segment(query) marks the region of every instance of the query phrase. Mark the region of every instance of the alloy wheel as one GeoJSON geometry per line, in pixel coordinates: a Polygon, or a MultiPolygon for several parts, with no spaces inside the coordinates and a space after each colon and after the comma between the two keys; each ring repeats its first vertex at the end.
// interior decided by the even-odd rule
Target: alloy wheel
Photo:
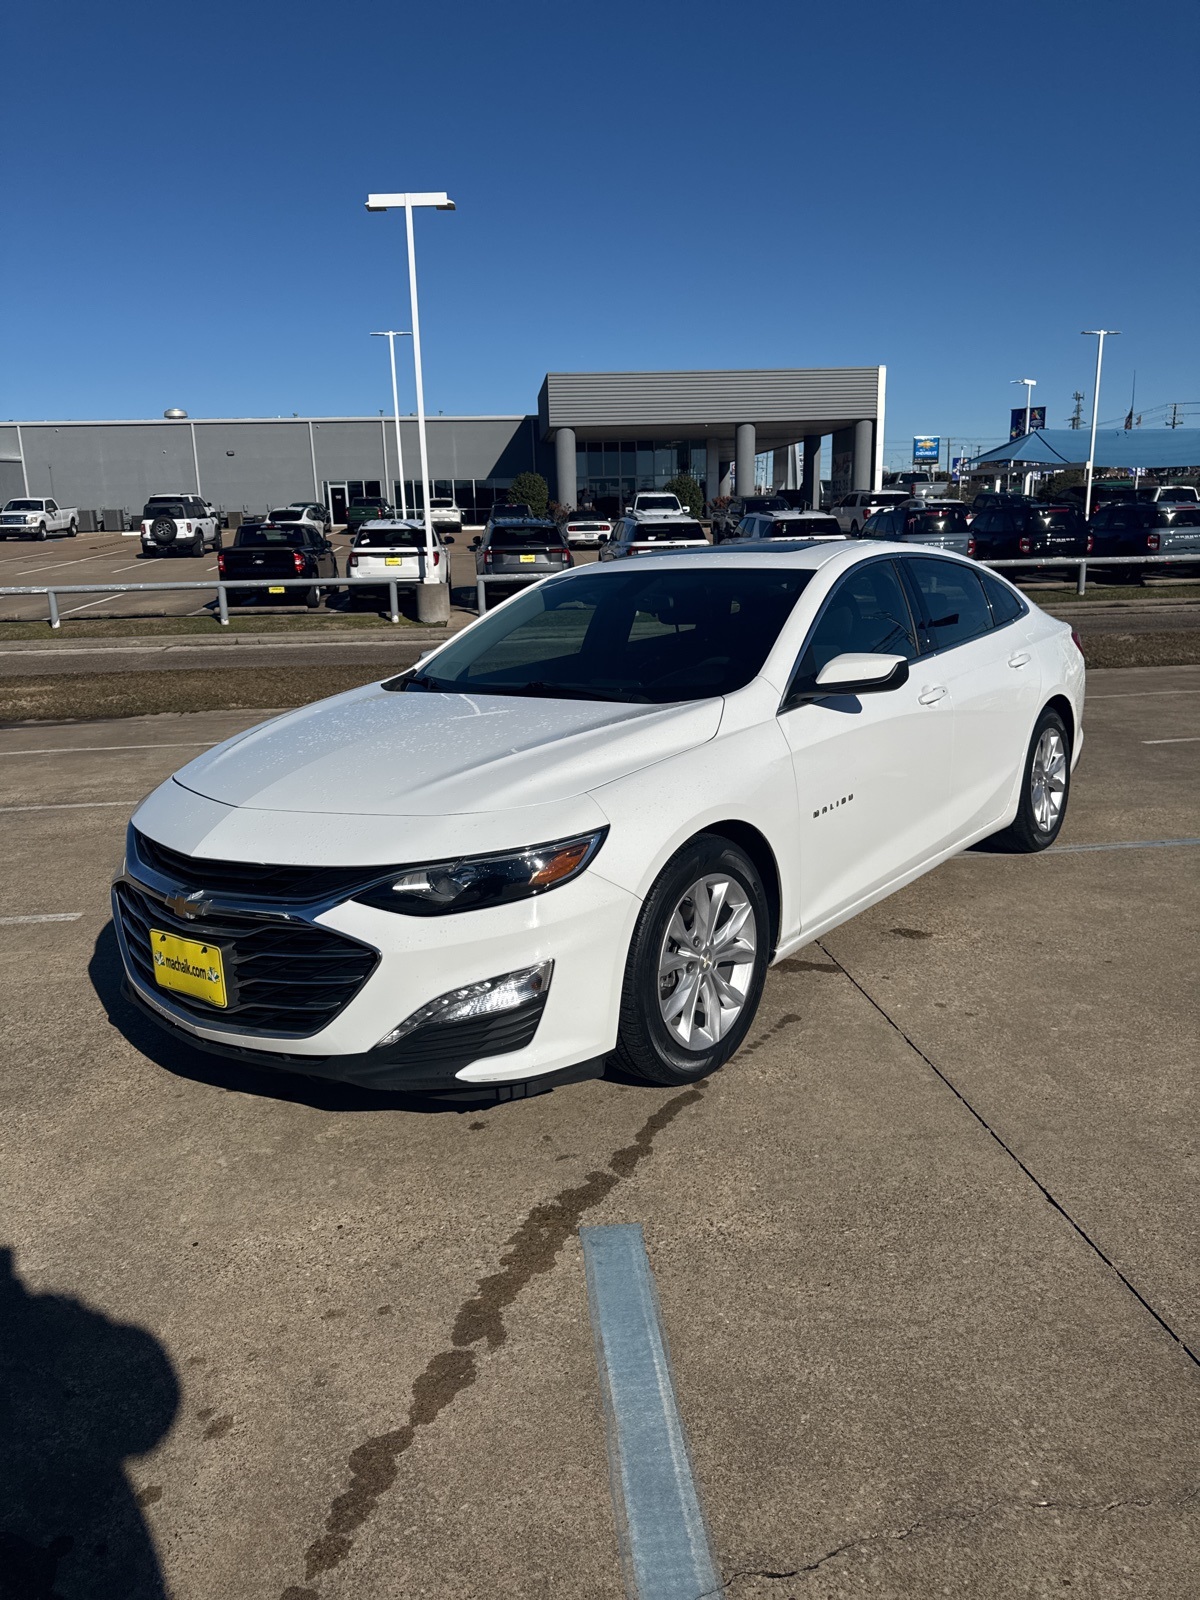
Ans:
{"type": "Polygon", "coordinates": [[[711,874],[697,880],[683,893],[668,922],[658,960],[658,996],[662,1019],[675,1042],[690,1050],[705,1050],[720,1041],[736,1023],[744,1007],[753,976],[757,951],[757,926],[752,904],[742,885],[725,874],[711,874]]]}
{"type": "Polygon", "coordinates": [[[1067,761],[1064,741],[1058,729],[1048,726],[1042,733],[1035,750],[1030,772],[1031,803],[1036,825],[1044,833],[1049,833],[1055,828],[1063,808],[1067,781],[1067,761]]]}

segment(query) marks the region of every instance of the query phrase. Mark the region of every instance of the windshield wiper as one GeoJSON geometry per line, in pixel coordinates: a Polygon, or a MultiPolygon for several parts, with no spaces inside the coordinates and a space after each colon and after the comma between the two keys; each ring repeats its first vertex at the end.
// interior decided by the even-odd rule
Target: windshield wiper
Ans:
{"type": "Polygon", "coordinates": [[[411,669],[410,670],[384,682],[381,687],[390,692],[404,692],[411,687],[429,692],[448,692],[440,681],[411,669]]]}

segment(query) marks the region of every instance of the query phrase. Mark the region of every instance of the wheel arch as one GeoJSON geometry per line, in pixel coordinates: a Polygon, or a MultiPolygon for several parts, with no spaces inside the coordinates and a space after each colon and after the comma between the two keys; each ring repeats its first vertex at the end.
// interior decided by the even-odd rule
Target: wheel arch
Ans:
{"type": "Polygon", "coordinates": [[[773,957],[781,935],[782,891],[778,865],[774,851],[764,834],[752,824],[736,819],[724,819],[707,825],[696,835],[714,835],[725,839],[739,848],[748,856],[758,872],[766,894],[771,921],[771,938],[770,959],[773,957]]]}
{"type": "Polygon", "coordinates": [[[1065,695],[1057,694],[1048,699],[1042,710],[1054,710],[1061,716],[1067,730],[1071,751],[1074,751],[1076,739],[1076,722],[1074,709],[1070,701],[1065,695]]]}

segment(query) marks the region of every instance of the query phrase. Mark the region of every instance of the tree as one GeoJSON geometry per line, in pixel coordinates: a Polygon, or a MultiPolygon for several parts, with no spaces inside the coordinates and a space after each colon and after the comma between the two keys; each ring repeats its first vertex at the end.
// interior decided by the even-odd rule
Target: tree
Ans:
{"type": "Polygon", "coordinates": [[[514,480],[509,492],[512,502],[518,504],[528,504],[536,517],[546,516],[549,498],[549,489],[547,481],[540,473],[526,471],[519,474],[514,480]]]}
{"type": "Polygon", "coordinates": [[[690,473],[684,472],[676,475],[665,485],[665,492],[674,493],[686,510],[694,517],[699,517],[703,511],[704,498],[697,480],[690,473]]]}
{"type": "Polygon", "coordinates": [[[1054,501],[1060,498],[1068,488],[1079,486],[1085,482],[1086,474],[1083,469],[1069,468],[1051,476],[1040,484],[1037,493],[1037,498],[1042,501],[1054,501]]]}

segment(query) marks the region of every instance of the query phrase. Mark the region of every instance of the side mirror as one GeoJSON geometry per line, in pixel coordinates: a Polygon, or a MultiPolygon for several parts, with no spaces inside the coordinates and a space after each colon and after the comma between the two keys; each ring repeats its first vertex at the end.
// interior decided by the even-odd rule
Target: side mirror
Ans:
{"type": "Polygon", "coordinates": [[[836,656],[823,667],[814,680],[795,685],[787,697],[784,709],[835,695],[854,696],[897,689],[909,680],[909,665],[906,658],[892,654],[860,652],[848,652],[836,656]]]}
{"type": "Polygon", "coordinates": [[[455,537],[448,535],[444,535],[442,538],[442,543],[447,546],[453,545],[455,542],[455,537]]]}

